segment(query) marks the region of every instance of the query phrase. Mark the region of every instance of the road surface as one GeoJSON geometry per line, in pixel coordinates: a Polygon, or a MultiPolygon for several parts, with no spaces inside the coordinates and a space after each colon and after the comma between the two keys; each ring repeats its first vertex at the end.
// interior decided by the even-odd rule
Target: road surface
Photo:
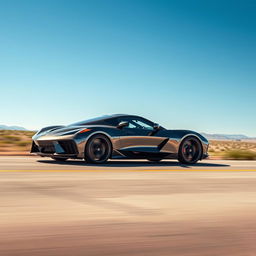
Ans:
{"type": "Polygon", "coordinates": [[[71,256],[94,256],[98,255],[121,256],[228,256],[252,256],[256,254],[256,161],[214,161],[206,160],[193,167],[180,165],[173,161],[154,164],[143,161],[113,161],[103,166],[89,166],[77,161],[71,161],[60,165],[50,160],[33,157],[0,157],[0,255],[7,256],[71,256]]]}
{"type": "Polygon", "coordinates": [[[99,171],[124,171],[149,170],[153,171],[160,170],[170,171],[175,170],[221,170],[225,171],[234,170],[256,170],[256,161],[216,160],[205,160],[197,163],[197,164],[189,166],[190,165],[181,165],[178,161],[174,160],[166,160],[158,163],[152,162],[145,160],[113,160],[109,161],[105,164],[98,165],[88,164],[81,160],[69,160],[65,162],[57,162],[49,158],[22,156],[18,157],[10,156],[0,156],[0,170],[45,170],[49,171],[58,170],[77,171],[75,170],[86,171],[96,170],[99,171]]]}

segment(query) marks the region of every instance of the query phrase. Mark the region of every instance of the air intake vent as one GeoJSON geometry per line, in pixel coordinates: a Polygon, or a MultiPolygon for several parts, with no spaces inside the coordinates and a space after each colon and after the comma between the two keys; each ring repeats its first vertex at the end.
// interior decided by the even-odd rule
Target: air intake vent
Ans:
{"type": "Polygon", "coordinates": [[[64,149],[66,155],[67,154],[78,154],[77,148],[75,142],[71,140],[61,140],[63,141],[58,141],[58,142],[63,149],[64,149]]]}
{"type": "Polygon", "coordinates": [[[55,149],[54,145],[52,141],[38,141],[40,152],[45,153],[55,153],[55,149]]]}

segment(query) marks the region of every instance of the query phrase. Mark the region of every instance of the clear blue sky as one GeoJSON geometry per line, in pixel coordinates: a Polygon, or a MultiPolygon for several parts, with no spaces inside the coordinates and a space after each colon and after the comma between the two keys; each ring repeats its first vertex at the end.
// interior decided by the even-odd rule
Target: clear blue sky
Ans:
{"type": "Polygon", "coordinates": [[[142,115],[170,128],[185,128],[214,133],[241,133],[252,136],[256,135],[256,1],[210,1],[204,0],[200,1],[122,0],[61,1],[51,0],[34,1],[16,0],[0,1],[0,85],[1,91],[0,124],[17,125],[35,129],[52,124],[66,124],[104,114],[119,113],[128,113],[142,115]]]}

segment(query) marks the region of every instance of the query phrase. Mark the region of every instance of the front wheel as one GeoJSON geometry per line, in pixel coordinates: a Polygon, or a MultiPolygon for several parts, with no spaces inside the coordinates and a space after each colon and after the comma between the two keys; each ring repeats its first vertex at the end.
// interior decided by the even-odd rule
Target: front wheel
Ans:
{"type": "Polygon", "coordinates": [[[112,151],[112,146],[110,141],[105,135],[99,134],[97,135],[95,135],[89,139],[86,145],[85,150],[85,161],[89,163],[92,163],[99,164],[107,162],[107,161],[111,155],[112,151]]]}
{"type": "Polygon", "coordinates": [[[179,162],[183,163],[184,164],[193,164],[200,160],[202,155],[202,147],[200,141],[195,137],[191,136],[186,138],[181,142],[179,150],[178,157],[179,162]]]}

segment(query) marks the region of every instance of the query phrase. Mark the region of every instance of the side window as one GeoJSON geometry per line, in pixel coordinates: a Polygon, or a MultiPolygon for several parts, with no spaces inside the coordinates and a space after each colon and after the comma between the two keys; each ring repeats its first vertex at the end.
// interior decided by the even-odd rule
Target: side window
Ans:
{"type": "Polygon", "coordinates": [[[154,130],[153,129],[152,123],[151,125],[150,123],[138,118],[119,118],[118,121],[118,123],[122,121],[128,122],[128,126],[125,128],[136,129],[141,129],[150,131],[154,130]]]}
{"type": "Polygon", "coordinates": [[[119,118],[118,121],[118,123],[123,122],[128,122],[128,126],[125,127],[127,128],[137,128],[136,124],[134,124],[130,118],[119,118]]]}
{"type": "Polygon", "coordinates": [[[151,130],[149,131],[153,130],[153,127],[149,124],[145,122],[142,120],[137,119],[133,119],[132,122],[137,125],[137,128],[147,130],[151,130]]]}
{"type": "Polygon", "coordinates": [[[128,124],[127,128],[137,128],[135,124],[133,124],[130,120],[129,122],[129,126],[128,124]]]}

